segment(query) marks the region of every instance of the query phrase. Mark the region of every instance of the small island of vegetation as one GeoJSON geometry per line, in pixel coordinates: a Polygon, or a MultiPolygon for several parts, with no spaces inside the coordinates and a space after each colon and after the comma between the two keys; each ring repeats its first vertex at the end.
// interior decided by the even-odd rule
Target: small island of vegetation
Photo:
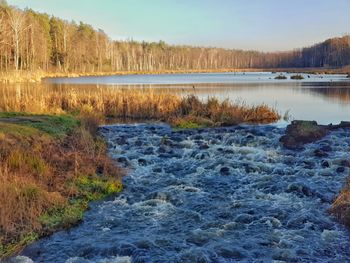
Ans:
{"type": "Polygon", "coordinates": [[[287,76],[281,74],[277,76],[274,78],[277,80],[283,80],[287,79],[287,76]]]}
{"type": "Polygon", "coordinates": [[[303,80],[304,78],[304,76],[299,74],[295,75],[292,75],[291,78],[293,80],[303,80]]]}

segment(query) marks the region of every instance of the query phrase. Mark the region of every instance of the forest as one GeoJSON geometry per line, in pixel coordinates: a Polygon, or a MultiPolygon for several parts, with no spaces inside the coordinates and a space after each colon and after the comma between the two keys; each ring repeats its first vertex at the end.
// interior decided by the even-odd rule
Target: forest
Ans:
{"type": "Polygon", "coordinates": [[[194,47],[182,45],[169,45],[162,41],[156,42],[117,41],[113,40],[101,29],[95,30],[90,24],[71,22],[46,14],[36,12],[30,9],[23,10],[10,6],[3,0],[0,4],[0,72],[18,70],[33,71],[40,70],[48,72],[101,72],[124,71],[151,71],[174,70],[208,70],[223,69],[276,68],[333,67],[342,67],[350,64],[350,35],[329,39],[321,43],[312,46],[285,52],[269,52],[247,51],[232,49],[200,47],[194,47]]]}

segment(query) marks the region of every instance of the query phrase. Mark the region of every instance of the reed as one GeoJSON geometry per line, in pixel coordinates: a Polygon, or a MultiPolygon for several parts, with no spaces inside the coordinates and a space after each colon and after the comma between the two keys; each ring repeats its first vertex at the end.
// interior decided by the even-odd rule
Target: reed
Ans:
{"type": "Polygon", "coordinates": [[[138,75],[161,74],[180,74],[203,73],[215,73],[238,72],[258,72],[262,69],[244,69],[230,68],[226,69],[222,69],[185,69],[169,70],[147,71],[123,71],[89,72],[62,72],[60,71],[54,72],[38,70],[28,71],[30,70],[22,70],[14,71],[16,70],[4,71],[0,72],[0,83],[28,83],[41,82],[44,78],[48,78],[67,77],[71,78],[91,76],[100,76],[123,75],[138,75]]]}
{"type": "Polygon", "coordinates": [[[119,88],[103,86],[69,86],[18,85],[5,85],[0,88],[0,111],[11,112],[11,111],[33,113],[39,114],[73,112],[80,112],[82,111],[93,112],[105,118],[116,118],[164,121],[170,123],[174,123],[179,119],[191,117],[201,118],[211,122],[212,126],[227,125],[231,125],[244,122],[255,123],[267,123],[277,121],[280,117],[277,111],[265,105],[255,106],[249,106],[242,103],[233,103],[227,100],[221,102],[214,98],[210,98],[207,102],[203,102],[193,95],[183,97],[164,91],[158,91],[154,89],[139,89],[119,88]]]}

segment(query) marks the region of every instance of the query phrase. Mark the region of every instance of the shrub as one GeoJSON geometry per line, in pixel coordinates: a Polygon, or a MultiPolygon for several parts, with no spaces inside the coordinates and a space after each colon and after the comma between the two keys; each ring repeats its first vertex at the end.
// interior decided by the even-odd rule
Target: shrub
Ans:
{"type": "Polygon", "coordinates": [[[288,78],[284,75],[279,75],[274,78],[277,80],[284,80],[288,78]]]}
{"type": "Polygon", "coordinates": [[[301,75],[299,74],[295,75],[293,75],[292,74],[291,79],[296,80],[301,80],[305,78],[301,75]]]}

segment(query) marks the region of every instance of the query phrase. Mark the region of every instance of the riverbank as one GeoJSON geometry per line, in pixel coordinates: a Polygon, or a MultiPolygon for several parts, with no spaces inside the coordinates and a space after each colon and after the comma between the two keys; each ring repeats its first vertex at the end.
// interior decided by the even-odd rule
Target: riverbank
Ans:
{"type": "Polygon", "coordinates": [[[350,74],[350,66],[345,67],[337,68],[256,68],[230,69],[195,69],[173,70],[151,71],[121,71],[99,72],[56,72],[34,71],[18,71],[0,72],[0,83],[36,83],[41,81],[46,78],[58,78],[65,77],[72,78],[92,76],[100,76],[123,75],[139,75],[162,74],[181,74],[204,73],[215,73],[250,72],[280,72],[297,73],[320,74],[350,74]]]}
{"type": "Polygon", "coordinates": [[[1,201],[0,206],[0,259],[17,252],[25,246],[43,236],[48,235],[60,229],[66,229],[78,223],[81,219],[90,201],[98,200],[117,193],[122,189],[121,178],[124,172],[113,163],[107,155],[105,143],[96,133],[98,123],[92,115],[82,114],[78,116],[68,115],[33,115],[21,113],[0,113],[0,197],[1,201]]]}

